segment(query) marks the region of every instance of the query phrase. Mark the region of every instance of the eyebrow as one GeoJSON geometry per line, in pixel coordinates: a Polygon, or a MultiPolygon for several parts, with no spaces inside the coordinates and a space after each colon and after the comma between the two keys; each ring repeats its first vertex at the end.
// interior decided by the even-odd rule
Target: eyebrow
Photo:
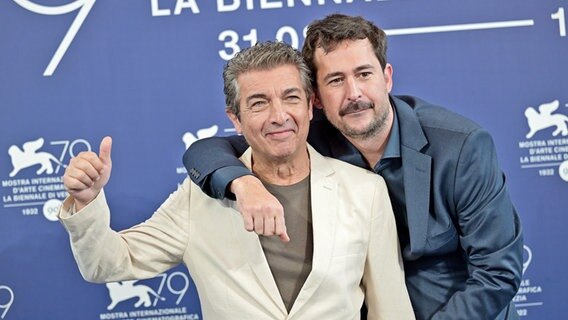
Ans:
{"type": "Polygon", "coordinates": [[[343,75],[343,73],[341,72],[332,72],[334,73],[330,73],[325,76],[323,80],[326,82],[331,78],[332,78],[343,75]]]}
{"type": "Polygon", "coordinates": [[[268,100],[268,98],[265,94],[259,93],[258,94],[254,94],[247,97],[246,100],[247,103],[251,101],[252,100],[257,99],[261,99],[268,100]]]}
{"type": "MultiPolygon", "coordinates": [[[[260,93],[256,93],[258,94],[253,94],[247,97],[246,99],[247,103],[255,99],[260,99],[269,100],[268,96],[266,94],[260,93]]],[[[292,87],[284,90],[282,95],[285,96],[294,93],[301,93],[301,89],[296,87],[292,87]]]]}
{"type": "Polygon", "coordinates": [[[366,65],[362,65],[354,69],[355,72],[361,71],[367,69],[374,69],[374,66],[370,64],[364,64],[366,65]]]}
{"type": "MultiPolygon", "coordinates": [[[[374,69],[374,66],[370,64],[366,64],[359,66],[352,70],[355,72],[357,72],[368,69],[374,69]]],[[[324,78],[323,80],[326,81],[333,77],[340,76],[344,74],[343,72],[332,72],[334,73],[327,74],[324,78]]]]}
{"type": "Polygon", "coordinates": [[[284,90],[283,95],[284,96],[286,96],[293,93],[301,93],[301,90],[299,88],[295,87],[291,88],[289,88],[284,90]]]}

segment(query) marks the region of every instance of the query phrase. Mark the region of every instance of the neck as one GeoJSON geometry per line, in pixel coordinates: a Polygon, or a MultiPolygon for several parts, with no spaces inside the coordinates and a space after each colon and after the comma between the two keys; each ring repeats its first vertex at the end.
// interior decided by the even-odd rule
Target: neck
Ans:
{"type": "Polygon", "coordinates": [[[266,159],[259,157],[255,157],[253,153],[252,169],[253,173],[259,177],[264,182],[275,185],[291,185],[300,182],[310,174],[310,162],[307,147],[300,152],[290,157],[274,159],[266,159]]]}

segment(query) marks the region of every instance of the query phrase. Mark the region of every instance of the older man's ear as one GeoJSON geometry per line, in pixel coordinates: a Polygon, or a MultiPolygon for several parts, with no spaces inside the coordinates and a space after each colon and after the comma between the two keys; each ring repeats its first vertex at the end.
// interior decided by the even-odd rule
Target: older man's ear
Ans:
{"type": "Polygon", "coordinates": [[[227,108],[226,113],[227,115],[233,124],[234,127],[237,133],[240,134],[242,133],[241,124],[239,118],[233,112],[228,109],[227,108]]]}

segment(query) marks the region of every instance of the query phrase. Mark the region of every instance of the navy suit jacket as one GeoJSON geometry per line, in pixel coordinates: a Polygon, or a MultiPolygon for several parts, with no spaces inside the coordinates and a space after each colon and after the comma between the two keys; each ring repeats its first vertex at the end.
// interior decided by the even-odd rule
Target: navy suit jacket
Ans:
{"type": "MultiPolygon", "coordinates": [[[[506,189],[504,176],[498,165],[494,144],[488,132],[473,122],[448,110],[410,96],[390,97],[399,122],[404,197],[400,200],[391,195],[398,224],[404,219],[408,226],[409,243],[402,243],[407,285],[417,319],[518,319],[515,309],[511,301],[519,287],[522,274],[523,243],[520,222],[506,189]],[[396,211],[397,206],[407,209],[396,211]]],[[[226,187],[231,180],[248,172],[233,167],[241,165],[235,157],[224,155],[230,153],[238,154],[247,146],[243,138],[216,138],[194,143],[184,156],[184,162],[192,180],[203,188],[208,194],[220,198],[225,197],[226,187]],[[210,175],[218,169],[217,177],[210,175]]],[[[311,125],[309,141],[321,154],[349,161],[353,157],[353,147],[325,118],[316,116],[311,125]]],[[[393,182],[385,178],[388,186],[393,182]]]]}

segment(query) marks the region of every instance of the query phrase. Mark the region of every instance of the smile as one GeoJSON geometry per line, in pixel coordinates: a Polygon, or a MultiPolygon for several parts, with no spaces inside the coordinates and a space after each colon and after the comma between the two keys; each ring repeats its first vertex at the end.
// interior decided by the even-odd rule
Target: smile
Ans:
{"type": "Polygon", "coordinates": [[[280,131],[270,132],[266,134],[266,136],[272,139],[279,140],[283,140],[293,135],[294,134],[294,130],[289,129],[291,130],[286,130],[280,131]]]}

